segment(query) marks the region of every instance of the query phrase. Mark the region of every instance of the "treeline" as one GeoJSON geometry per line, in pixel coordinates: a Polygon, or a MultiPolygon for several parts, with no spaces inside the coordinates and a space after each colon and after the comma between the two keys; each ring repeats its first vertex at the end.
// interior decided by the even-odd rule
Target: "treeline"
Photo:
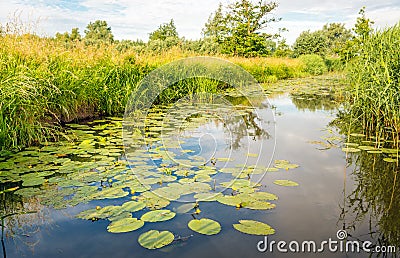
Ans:
{"type": "Polygon", "coordinates": [[[316,74],[320,74],[328,70],[339,70],[343,68],[344,63],[354,56],[361,39],[371,28],[372,21],[365,17],[365,7],[360,10],[356,25],[353,29],[346,29],[343,23],[327,23],[320,30],[312,31],[308,30],[301,33],[292,46],[289,46],[280,34],[285,28],[281,28],[278,33],[267,33],[270,24],[279,22],[282,18],[274,17],[273,12],[279,5],[275,2],[267,3],[263,1],[253,2],[249,0],[239,0],[231,4],[224,6],[220,4],[215,12],[210,15],[202,30],[202,37],[197,40],[186,39],[178,34],[176,26],[173,19],[160,25],[155,31],[149,33],[149,37],[147,42],[140,40],[116,40],[106,21],[97,20],[89,23],[84,31],[84,36],[81,35],[78,28],[72,28],[71,32],[57,33],[54,40],[61,42],[67,47],[74,47],[77,42],[83,42],[87,45],[95,45],[99,46],[105,44],[112,45],[120,52],[132,52],[158,55],[167,52],[172,49],[188,53],[200,55],[217,55],[247,57],[282,57],[293,58],[302,57],[303,61],[314,66],[321,66],[309,72],[316,74]]]}

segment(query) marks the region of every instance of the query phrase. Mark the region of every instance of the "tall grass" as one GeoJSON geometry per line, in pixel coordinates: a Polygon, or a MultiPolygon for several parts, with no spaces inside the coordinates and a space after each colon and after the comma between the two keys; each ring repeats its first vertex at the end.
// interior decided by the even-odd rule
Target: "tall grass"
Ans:
{"type": "Polygon", "coordinates": [[[350,64],[348,73],[350,81],[351,101],[349,107],[350,114],[353,119],[353,123],[363,130],[364,133],[377,139],[385,138],[393,141],[397,147],[399,142],[400,126],[400,52],[398,48],[400,44],[400,22],[399,24],[381,31],[374,32],[361,43],[358,55],[350,64]]]}
{"type": "MultiPolygon", "coordinates": [[[[57,137],[63,123],[77,119],[100,115],[115,115],[122,114],[129,96],[143,77],[156,68],[171,61],[190,56],[196,56],[196,53],[184,52],[176,46],[159,54],[145,53],[137,53],[134,49],[121,52],[113,45],[93,46],[88,46],[81,42],[66,45],[51,38],[44,38],[29,34],[17,34],[0,34],[0,149],[6,149],[34,144],[57,137]]],[[[307,75],[301,61],[292,59],[266,58],[245,58],[221,57],[241,66],[248,71],[260,82],[267,82],[307,75]]],[[[178,91],[170,90],[165,92],[156,100],[161,103],[170,102],[182,95],[183,84],[179,84],[178,91]]],[[[198,81],[187,82],[189,91],[193,91],[194,83],[199,85],[202,90],[218,91],[222,84],[209,82],[209,87],[198,81]]]]}

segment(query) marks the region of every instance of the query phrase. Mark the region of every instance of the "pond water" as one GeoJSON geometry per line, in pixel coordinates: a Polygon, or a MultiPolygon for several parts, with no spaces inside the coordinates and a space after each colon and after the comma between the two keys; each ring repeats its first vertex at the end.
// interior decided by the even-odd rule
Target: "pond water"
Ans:
{"type": "MultiPolygon", "coordinates": [[[[361,204],[356,206],[350,197],[355,189],[361,194],[359,177],[353,171],[357,170],[357,163],[340,148],[344,138],[330,125],[338,109],[330,99],[295,98],[287,94],[270,97],[270,103],[262,100],[257,108],[250,107],[239,98],[231,99],[235,106],[225,106],[220,103],[197,106],[195,112],[186,105],[153,109],[144,140],[134,131],[121,137],[122,120],[117,118],[98,120],[82,125],[69,125],[76,138],[75,144],[64,142],[25,150],[2,158],[0,180],[7,188],[19,186],[18,190],[3,194],[3,215],[14,214],[5,218],[4,250],[8,257],[251,257],[287,257],[287,253],[257,251],[257,245],[265,236],[244,234],[232,227],[241,220],[254,220],[268,224],[276,231],[268,237],[268,241],[296,241],[313,240],[318,244],[329,239],[337,240],[337,230],[346,229],[350,240],[367,240],[377,244],[382,240],[378,225],[381,218],[374,217],[370,206],[366,205],[361,217],[359,210],[363,203],[363,194],[357,195],[361,204]],[[107,229],[111,221],[131,217],[138,218],[154,209],[166,209],[177,213],[172,219],[160,222],[147,222],[136,230],[124,233],[110,233],[107,229]],[[138,244],[138,236],[150,230],[169,231],[175,235],[175,241],[161,249],[149,250],[138,244]],[[208,196],[244,196],[255,191],[273,193],[270,197],[254,203],[250,200],[227,205],[228,200],[204,201],[196,194],[204,193],[208,196]],[[190,229],[187,224],[194,219],[208,218],[220,223],[221,231],[215,235],[204,235],[190,229]],[[135,212],[120,211],[111,212],[100,218],[83,213],[90,209],[99,216],[99,208],[112,205],[120,206],[133,200],[142,207],[135,212]],[[295,186],[279,186],[275,180],[290,180],[295,186]],[[190,203],[193,208],[180,213],[180,208],[190,203]],[[160,196],[147,195],[149,188],[156,191],[160,196]],[[123,155],[123,145],[128,143],[127,154],[123,155]],[[21,214],[27,211],[36,212],[31,214],[21,214]],[[198,207],[193,207],[197,199],[198,207]]],[[[328,257],[366,257],[365,253],[330,252],[326,247],[324,255],[328,257]]],[[[316,252],[307,256],[321,256],[316,252]]]]}

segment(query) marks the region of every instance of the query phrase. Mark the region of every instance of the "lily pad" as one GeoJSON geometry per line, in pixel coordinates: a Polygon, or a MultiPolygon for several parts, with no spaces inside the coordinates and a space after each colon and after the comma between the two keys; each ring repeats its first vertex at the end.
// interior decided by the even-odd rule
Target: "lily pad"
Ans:
{"type": "Polygon", "coordinates": [[[146,207],[146,204],[144,202],[136,201],[128,201],[123,204],[121,208],[125,211],[131,212],[135,212],[141,210],[146,207]]]}
{"type": "Polygon", "coordinates": [[[253,235],[270,235],[275,233],[275,230],[270,226],[268,224],[257,221],[251,220],[239,220],[239,224],[233,224],[233,227],[237,230],[243,233],[253,235]]]}
{"type": "Polygon", "coordinates": [[[351,147],[345,147],[341,149],[343,150],[341,151],[349,153],[353,153],[361,151],[360,149],[351,147]]]}
{"type": "Polygon", "coordinates": [[[112,233],[119,233],[128,232],[136,230],[140,228],[144,225],[144,222],[141,220],[136,219],[138,218],[124,218],[119,220],[111,222],[107,228],[108,231],[112,233]]]}
{"type": "Polygon", "coordinates": [[[194,195],[194,198],[198,201],[216,201],[217,197],[222,196],[222,194],[221,193],[209,192],[207,193],[198,193],[194,195]]]}
{"type": "Polygon", "coordinates": [[[194,209],[195,205],[194,203],[186,203],[188,204],[183,204],[177,207],[174,211],[179,214],[182,214],[187,213],[192,210],[194,209]]]}
{"type": "Polygon", "coordinates": [[[175,217],[176,214],[173,212],[169,210],[155,210],[146,213],[142,215],[141,220],[147,222],[157,222],[166,221],[171,219],[175,217]]]}
{"type": "Polygon", "coordinates": [[[277,185],[284,186],[297,186],[300,185],[296,182],[288,180],[275,180],[273,183],[277,185]]]}
{"type": "Polygon", "coordinates": [[[26,187],[30,186],[34,186],[41,185],[45,182],[45,178],[43,177],[31,176],[27,176],[29,177],[24,177],[22,178],[23,180],[22,186],[26,187]]]}
{"type": "Polygon", "coordinates": [[[221,231],[221,227],[219,223],[213,220],[206,218],[199,219],[201,220],[195,219],[191,220],[188,224],[188,227],[192,230],[201,234],[208,235],[213,235],[217,234],[221,231]]]}
{"type": "Polygon", "coordinates": [[[389,158],[385,158],[383,159],[385,162],[392,163],[397,162],[397,159],[389,158]]]}
{"type": "Polygon", "coordinates": [[[293,169],[299,167],[299,165],[290,163],[289,161],[285,160],[275,160],[275,167],[277,168],[281,168],[286,170],[293,169]]]}
{"type": "Polygon", "coordinates": [[[144,233],[139,236],[138,241],[141,246],[148,249],[156,249],[161,248],[169,244],[173,241],[175,237],[172,233],[168,231],[163,231],[151,230],[149,231],[144,233]]]}

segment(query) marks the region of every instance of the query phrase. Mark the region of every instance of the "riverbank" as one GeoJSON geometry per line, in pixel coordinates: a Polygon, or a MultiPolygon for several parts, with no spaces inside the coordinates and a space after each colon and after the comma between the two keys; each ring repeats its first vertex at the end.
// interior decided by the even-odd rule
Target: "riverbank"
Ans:
{"type": "MultiPolygon", "coordinates": [[[[127,51],[121,52],[111,45],[97,46],[87,46],[82,42],[77,42],[72,46],[67,46],[51,39],[43,38],[32,35],[7,35],[0,38],[0,115],[0,143],[3,149],[19,148],[23,146],[34,145],[46,140],[53,140],[59,138],[62,124],[78,119],[84,119],[92,117],[122,114],[128,98],[140,80],[150,72],[158,67],[171,61],[190,56],[195,56],[195,53],[186,53],[173,49],[161,54],[155,55],[127,51]]],[[[260,82],[275,82],[283,79],[304,77],[310,75],[305,64],[300,59],[280,58],[255,58],[221,57],[241,66],[249,72],[260,82]]],[[[157,100],[161,103],[165,103],[175,98],[164,94],[157,100]]]]}

